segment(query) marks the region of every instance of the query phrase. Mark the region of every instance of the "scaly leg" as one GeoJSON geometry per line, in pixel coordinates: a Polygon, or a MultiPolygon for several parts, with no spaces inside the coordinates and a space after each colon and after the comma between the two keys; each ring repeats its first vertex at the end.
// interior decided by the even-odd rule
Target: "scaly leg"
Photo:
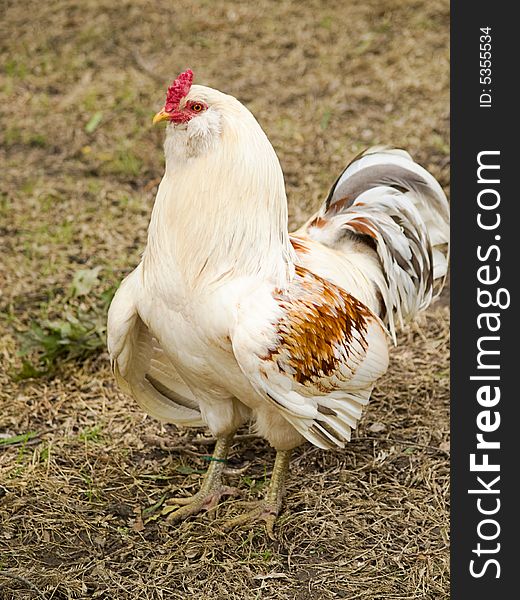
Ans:
{"type": "Polygon", "coordinates": [[[292,450],[278,450],[276,456],[270,483],[265,497],[261,500],[253,503],[256,507],[252,510],[229,520],[224,523],[224,529],[230,529],[239,525],[260,520],[265,522],[266,529],[268,534],[271,539],[275,539],[274,532],[274,525],[281,508],[284,491],[284,485],[286,476],[289,470],[289,464],[292,450]]]}
{"type": "Polygon", "coordinates": [[[228,495],[236,495],[239,490],[222,484],[222,475],[225,469],[227,457],[234,435],[224,437],[218,437],[215,447],[208,469],[204,477],[201,488],[195,495],[185,498],[174,498],[169,500],[162,512],[163,515],[168,515],[167,521],[177,522],[201,511],[208,511],[216,507],[222,497],[228,495]]]}

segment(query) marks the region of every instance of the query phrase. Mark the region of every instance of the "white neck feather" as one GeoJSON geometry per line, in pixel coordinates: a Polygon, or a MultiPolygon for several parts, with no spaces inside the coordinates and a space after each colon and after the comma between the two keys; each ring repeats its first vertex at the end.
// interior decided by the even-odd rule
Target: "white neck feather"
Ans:
{"type": "Polygon", "coordinates": [[[288,237],[287,206],[283,176],[278,159],[269,141],[250,112],[233,99],[234,103],[226,112],[216,113],[209,109],[204,121],[198,116],[185,129],[169,126],[165,145],[166,171],[159,188],[152,214],[144,260],[145,270],[164,277],[167,268],[178,284],[191,290],[243,276],[252,276],[269,280],[279,287],[284,287],[293,273],[294,253],[288,237]]]}

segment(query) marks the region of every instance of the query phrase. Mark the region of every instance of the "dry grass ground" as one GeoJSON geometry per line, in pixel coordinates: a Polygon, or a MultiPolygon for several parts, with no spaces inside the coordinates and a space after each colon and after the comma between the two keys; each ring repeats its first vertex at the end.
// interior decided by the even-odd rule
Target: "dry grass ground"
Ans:
{"type": "MultiPolygon", "coordinates": [[[[168,80],[190,65],[199,81],[234,94],[253,110],[278,151],[286,177],[292,225],[298,224],[315,208],[345,162],[366,145],[389,142],[406,148],[448,187],[448,1],[440,0],[295,1],[92,0],[28,2],[0,1],[0,162],[0,363],[0,599],[253,599],[439,599],[448,598],[448,413],[448,308],[441,302],[401,334],[387,375],[380,384],[354,440],[344,452],[325,452],[306,445],[297,452],[275,543],[258,528],[221,533],[219,523],[237,510],[234,499],[221,505],[213,521],[205,515],[173,527],[160,517],[160,506],[172,494],[188,494],[197,487],[210,446],[202,433],[181,431],[152,421],[116,389],[102,348],[104,315],[113,286],[135,265],[144,245],[148,218],[162,169],[162,131],[151,129],[151,116],[161,105],[168,80]],[[33,346],[21,364],[19,334],[29,329],[33,346]],[[19,379],[20,370],[53,370],[47,376],[19,379]]],[[[233,446],[230,466],[247,471],[228,475],[247,500],[261,494],[274,454],[263,441],[243,438],[233,446]]]]}

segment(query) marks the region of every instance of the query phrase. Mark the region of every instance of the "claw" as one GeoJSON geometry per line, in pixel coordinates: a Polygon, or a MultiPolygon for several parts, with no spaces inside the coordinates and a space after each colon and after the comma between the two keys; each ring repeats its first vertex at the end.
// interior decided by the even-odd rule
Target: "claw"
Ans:
{"type": "Polygon", "coordinates": [[[256,507],[245,513],[226,521],[223,525],[223,529],[227,531],[234,527],[250,522],[260,521],[264,521],[267,532],[270,539],[275,540],[274,530],[274,526],[282,505],[284,482],[288,470],[291,452],[290,450],[279,450],[277,452],[271,480],[266,496],[263,500],[251,503],[256,507]]]}
{"type": "Polygon", "coordinates": [[[201,488],[195,495],[184,498],[175,498],[168,501],[161,513],[169,522],[177,522],[183,519],[196,514],[202,511],[209,511],[215,508],[223,496],[233,496],[238,494],[237,488],[233,488],[222,484],[221,482],[228,451],[232,441],[232,435],[218,438],[212,459],[203,480],[201,488]]]}
{"type": "Polygon", "coordinates": [[[209,491],[202,490],[193,496],[186,498],[181,498],[171,499],[168,506],[164,507],[161,514],[167,517],[168,522],[177,522],[183,519],[203,511],[210,511],[216,508],[222,497],[227,496],[235,496],[239,493],[237,488],[223,485],[209,491]]]}
{"type": "Polygon", "coordinates": [[[223,525],[223,530],[228,531],[235,527],[254,522],[264,521],[267,533],[270,539],[275,540],[274,529],[275,522],[280,510],[281,503],[277,504],[271,502],[266,499],[251,503],[256,506],[251,510],[226,521],[223,525]]]}

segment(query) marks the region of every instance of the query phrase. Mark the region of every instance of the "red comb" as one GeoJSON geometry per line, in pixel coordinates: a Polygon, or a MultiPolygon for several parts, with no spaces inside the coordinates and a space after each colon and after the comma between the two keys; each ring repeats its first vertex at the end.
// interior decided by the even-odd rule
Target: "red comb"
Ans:
{"type": "Polygon", "coordinates": [[[188,69],[182,73],[175,79],[170,87],[168,87],[165,105],[165,111],[169,112],[178,108],[180,100],[188,94],[192,84],[193,78],[193,73],[191,69],[188,69]]]}

